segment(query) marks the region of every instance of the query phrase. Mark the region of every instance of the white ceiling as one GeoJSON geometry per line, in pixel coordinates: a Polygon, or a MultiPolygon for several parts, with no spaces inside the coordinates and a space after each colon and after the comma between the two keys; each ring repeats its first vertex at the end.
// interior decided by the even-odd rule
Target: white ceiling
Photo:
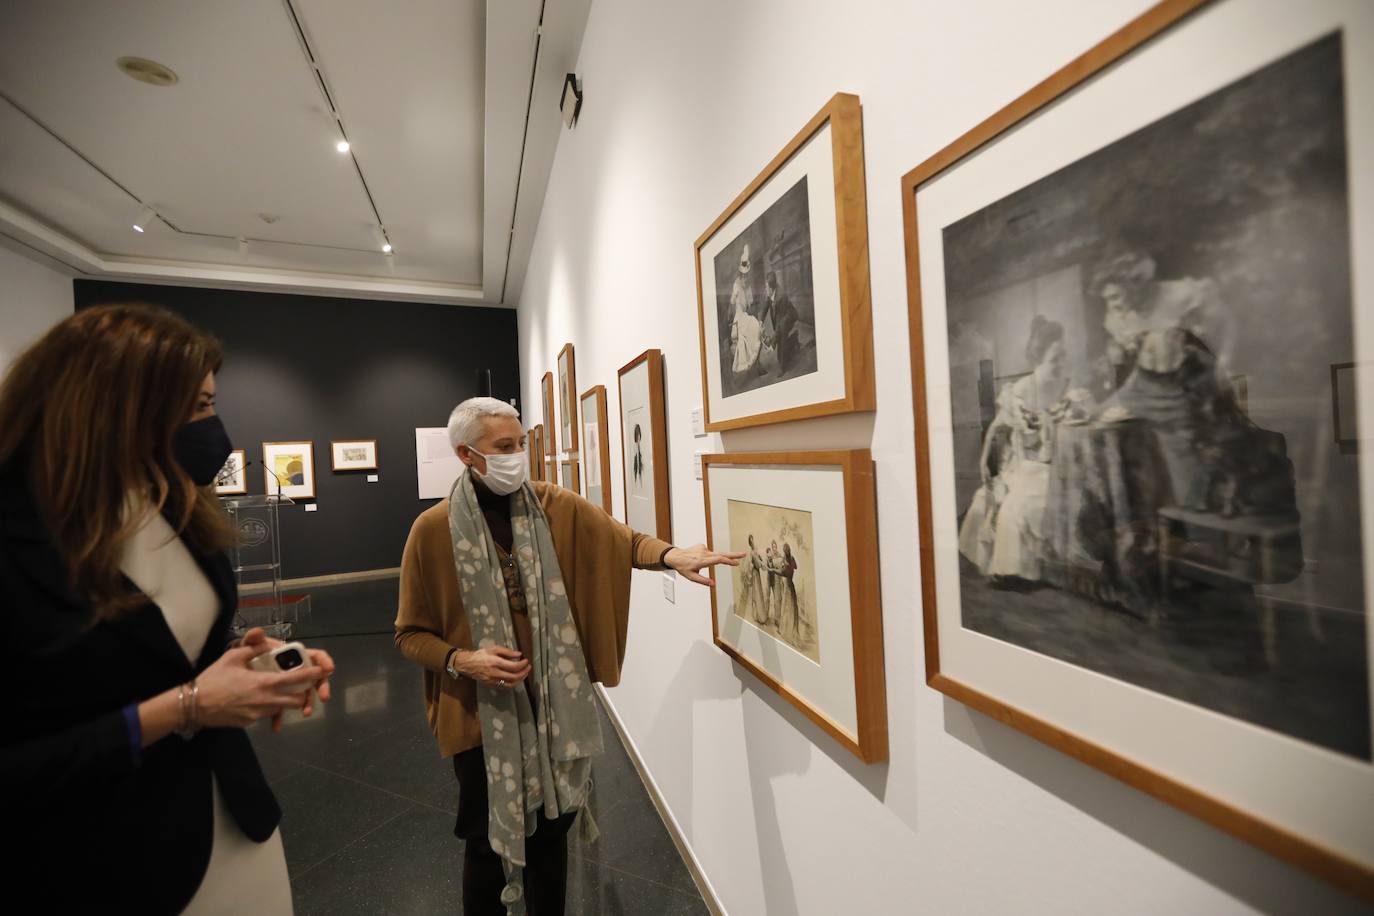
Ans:
{"type": "Polygon", "coordinates": [[[576,57],[590,0],[412,0],[383,4],[361,0],[236,0],[226,3],[130,0],[118,3],[0,0],[0,232],[85,276],[448,302],[514,303],[558,136],[557,94],[576,57]],[[116,69],[115,60],[127,54],[157,60],[179,74],[179,83],[166,89],[137,82],[116,69]],[[352,146],[351,155],[336,152],[339,132],[311,63],[312,52],[352,146]],[[145,203],[162,217],[140,235],[131,226],[145,203]],[[378,217],[396,251],[390,259],[380,252],[378,217]]]}

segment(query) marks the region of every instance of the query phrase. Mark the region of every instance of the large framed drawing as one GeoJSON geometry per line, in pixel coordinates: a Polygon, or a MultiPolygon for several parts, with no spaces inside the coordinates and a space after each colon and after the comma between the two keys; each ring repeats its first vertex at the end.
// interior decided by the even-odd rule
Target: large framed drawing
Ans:
{"type": "Polygon", "coordinates": [[[712,597],[714,643],[867,763],[887,759],[884,665],[878,574],[875,483],[872,458],[867,450],[820,452],[740,453],[702,456],[708,544],[712,549],[748,553],[738,568],[718,567],[712,597]]]}
{"type": "Polygon", "coordinates": [[[552,372],[546,372],[541,381],[542,403],[543,412],[542,423],[544,430],[544,450],[546,455],[555,457],[558,451],[557,442],[557,422],[554,411],[554,381],[552,372]]]}
{"type": "Polygon", "coordinates": [[[583,452],[585,457],[585,495],[588,500],[601,506],[609,515],[612,511],[612,499],[610,487],[611,466],[608,433],[608,418],[607,395],[605,386],[598,385],[583,393],[580,398],[583,452]]]}
{"type": "MultiPolygon", "coordinates": [[[[1374,898],[1374,769],[1371,764],[1369,591],[1374,518],[1368,453],[1342,454],[1332,428],[1330,366],[1374,359],[1374,274],[1352,274],[1352,254],[1374,243],[1374,199],[1349,179],[1374,173],[1374,136],[1361,112],[1374,111],[1374,51],[1374,5],[1359,0],[1175,2],[1159,4],[903,177],[927,677],[930,686],[1355,893],[1374,898]]],[[[1370,429],[1372,394],[1361,377],[1342,393],[1351,421],[1370,429]]]]}
{"type": "Polygon", "coordinates": [[[622,463],[626,524],[638,531],[655,535],[662,540],[671,542],[671,510],[669,492],[663,365],[661,351],[651,348],[620,369],[618,378],[622,437],[622,463]]]}
{"type": "Polygon", "coordinates": [[[875,396],[861,108],[857,96],[837,93],[695,242],[704,412],[708,432],[840,413],[875,410],[875,396]]]}
{"type": "Polygon", "coordinates": [[[241,495],[247,493],[246,466],[246,452],[242,449],[234,449],[215,479],[215,490],[217,495],[241,495]]]}
{"type": "Polygon", "coordinates": [[[315,498],[315,484],[312,441],[295,441],[291,442],[262,442],[264,461],[264,485],[266,494],[283,496],[294,500],[315,498]]]}
{"type": "Polygon", "coordinates": [[[566,452],[578,452],[577,402],[576,393],[574,345],[568,342],[559,352],[556,363],[557,373],[557,391],[562,450],[566,452]]]}

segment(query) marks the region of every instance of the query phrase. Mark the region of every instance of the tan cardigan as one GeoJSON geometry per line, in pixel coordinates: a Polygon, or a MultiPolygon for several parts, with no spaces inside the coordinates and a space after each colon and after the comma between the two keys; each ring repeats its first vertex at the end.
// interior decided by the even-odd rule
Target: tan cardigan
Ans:
{"type": "MultiPolygon", "coordinates": [[[[459,591],[448,520],[449,500],[444,500],[421,513],[414,523],[405,546],[401,565],[399,607],[395,625],[395,643],[404,655],[424,667],[423,685],[427,715],[443,758],[482,744],[474,681],[465,677],[454,679],[443,668],[452,648],[472,650],[471,632],[459,591]]],[[[631,568],[664,569],[658,563],[670,544],[632,530],[572,491],[544,482],[531,483],[548,519],[556,552],[592,680],[614,687],[619,681],[627,634],[631,568]]]]}

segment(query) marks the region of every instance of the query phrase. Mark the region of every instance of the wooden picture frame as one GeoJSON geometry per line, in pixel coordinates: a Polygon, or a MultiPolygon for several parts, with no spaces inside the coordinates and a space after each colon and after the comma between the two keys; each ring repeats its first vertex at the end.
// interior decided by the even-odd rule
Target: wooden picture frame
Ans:
{"type": "Polygon", "coordinates": [[[585,495],[591,501],[601,506],[607,514],[612,514],[612,495],[610,486],[611,466],[609,439],[607,392],[604,385],[596,385],[582,394],[580,400],[580,415],[584,448],[587,465],[585,495]]]}
{"type": "Polygon", "coordinates": [[[565,458],[560,462],[558,483],[565,488],[581,495],[580,461],[576,458],[565,458]]]}
{"type": "Polygon", "coordinates": [[[543,457],[536,427],[530,427],[526,432],[526,450],[529,469],[529,476],[531,480],[538,480],[543,457]]]}
{"type": "Polygon", "coordinates": [[[331,469],[336,472],[349,471],[364,471],[377,470],[379,465],[376,439],[368,440],[331,440],[331,469]],[[355,453],[361,450],[364,454],[358,457],[355,453]]]}
{"type": "Polygon", "coordinates": [[[263,442],[264,491],[268,496],[276,495],[294,500],[315,499],[315,481],[313,453],[313,441],[302,441],[263,442]]]}
{"type": "Polygon", "coordinates": [[[242,495],[247,493],[246,462],[246,451],[242,449],[234,449],[216,478],[215,485],[216,495],[242,495]]]}
{"type": "Polygon", "coordinates": [[[622,480],[626,521],[632,528],[671,542],[672,536],[663,363],[661,351],[650,348],[619,369],[618,380],[622,442],[622,480]],[[650,427],[649,431],[642,430],[646,422],[650,427]]]}
{"type": "Polygon", "coordinates": [[[694,243],[704,418],[707,431],[717,431],[876,409],[861,103],[857,96],[841,93],[834,95],[694,243]]]}
{"type": "MultiPolygon", "coordinates": [[[[1374,771],[1366,754],[1356,756],[1204,704],[1205,694],[1178,700],[1162,686],[1142,687],[1121,675],[1098,673],[1093,645],[1070,660],[1015,642],[1014,591],[1001,593],[1004,636],[972,629],[964,585],[980,567],[964,553],[963,526],[976,507],[960,516],[955,484],[968,476],[955,461],[954,422],[966,422],[950,403],[970,386],[952,384],[954,323],[972,324],[950,304],[951,263],[978,264],[980,279],[992,273],[987,262],[970,260],[965,249],[950,249],[953,226],[1010,226],[992,207],[1060,176],[1162,124],[1193,124],[1181,114],[1242,97],[1230,94],[1315,48],[1330,59],[1369,59],[1369,29],[1342,29],[1334,4],[1293,5],[1263,30],[1251,29],[1253,17],[1235,0],[1163,0],[908,172],[901,180],[915,429],[919,556],[927,684],[945,695],[1366,900],[1374,897],[1374,771]],[[1224,62],[1196,53],[1180,68],[1179,50],[1217,47],[1222,42],[1236,55],[1224,62]],[[1110,110],[1113,127],[1083,131],[1110,110]],[[1149,98],[1125,87],[1150,86],[1149,98]],[[1257,31],[1267,31],[1270,40],[1251,41],[1257,31]]],[[[1026,214],[1008,263],[1038,282],[1030,257],[1041,226],[1050,240],[1077,227],[1053,199],[1015,198],[1026,214]]],[[[1251,359],[1244,387],[1249,406],[1274,397],[1263,383],[1268,362],[1251,359]]],[[[1348,76],[1343,84],[1347,111],[1363,110],[1374,90],[1366,77],[1348,76]]],[[[1149,193],[1137,209],[1155,214],[1162,206],[1163,170],[1151,169],[1149,193]]],[[[1374,153],[1348,138],[1349,174],[1366,173],[1374,153]]],[[[1360,333],[1325,337],[1367,354],[1372,337],[1360,333]]],[[[1229,124],[1267,124],[1247,115],[1262,103],[1228,109],[1229,124]]],[[[1366,314],[1371,304],[1350,296],[1351,313],[1366,314]]],[[[1055,425],[1055,462],[1064,454],[1063,432],[1055,425]]],[[[1175,549],[1162,533],[1157,548],[1162,558],[1175,549]]],[[[1368,513],[1352,535],[1370,532],[1368,513]]],[[[1338,107],[1324,87],[1321,104],[1338,107]]],[[[1339,65],[1321,71],[1342,79],[1339,65]]],[[[1293,82],[1265,76],[1280,88],[1293,82]]],[[[1310,375],[1320,385],[1323,365],[1310,375]]],[[[1133,627],[1150,627],[1149,614],[1133,627]]]]}
{"type": "Polygon", "coordinates": [[[546,457],[545,461],[544,476],[544,480],[550,484],[559,485],[560,481],[558,472],[559,460],[557,457],[546,457]]]}
{"type": "Polygon", "coordinates": [[[712,454],[703,456],[703,485],[708,549],[751,553],[738,568],[719,567],[713,571],[712,624],[714,644],[867,764],[885,761],[888,751],[874,463],[868,449],[851,450],[712,454]],[[775,550],[779,537],[769,544],[736,542],[745,531],[753,538],[756,523],[761,531],[791,531],[797,540],[810,540],[809,556],[783,541],[781,554],[775,550]],[[793,589],[791,625],[783,590],[810,567],[812,588],[793,589]],[[763,604],[750,607],[746,584],[752,567],[763,604]],[[764,571],[783,556],[795,572],[783,576],[764,571]],[[833,619],[824,609],[846,602],[848,613],[833,619]],[[799,683],[787,683],[787,662],[794,661],[799,683]],[[814,639],[801,640],[808,614],[814,639]],[[797,520],[780,522],[782,527],[769,528],[768,518],[797,520]],[[852,706],[853,722],[842,724],[852,706]],[[761,624],[760,616],[778,621],[761,624]],[[803,611],[809,597],[813,607],[803,611]]]}
{"type": "Polygon", "coordinates": [[[575,369],[575,355],[574,346],[570,341],[561,349],[556,360],[557,380],[557,396],[559,400],[559,422],[561,426],[560,440],[563,452],[576,453],[579,447],[578,408],[575,369]]]}
{"type": "Polygon", "coordinates": [[[534,426],[531,430],[531,435],[534,448],[530,470],[531,480],[545,480],[545,461],[546,457],[544,427],[542,423],[534,426]]]}
{"type": "Polygon", "coordinates": [[[554,400],[555,396],[553,372],[545,372],[541,382],[543,405],[542,426],[544,430],[544,450],[546,455],[556,456],[558,452],[557,421],[555,414],[554,400]]]}

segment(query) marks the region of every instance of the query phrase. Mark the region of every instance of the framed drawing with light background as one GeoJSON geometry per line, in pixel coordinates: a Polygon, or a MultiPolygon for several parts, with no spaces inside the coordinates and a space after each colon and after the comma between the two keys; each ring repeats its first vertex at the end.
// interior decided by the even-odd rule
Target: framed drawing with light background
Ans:
{"type": "Polygon", "coordinates": [[[633,529],[671,542],[671,511],[669,489],[663,367],[661,351],[651,348],[619,370],[618,378],[622,440],[622,464],[626,522],[633,529]]]}
{"type": "Polygon", "coordinates": [[[313,458],[313,441],[297,441],[293,442],[263,442],[264,485],[266,494],[283,496],[294,500],[315,498],[315,484],[313,458]]]}
{"type": "Polygon", "coordinates": [[[331,440],[331,451],[332,471],[374,470],[378,469],[377,446],[376,440],[331,440]]]}
{"type": "Polygon", "coordinates": [[[216,495],[241,495],[247,493],[246,468],[246,451],[241,449],[235,449],[231,453],[225,464],[215,479],[216,495]]]}
{"type": "Polygon", "coordinates": [[[576,392],[574,348],[573,343],[567,343],[558,354],[556,366],[557,370],[557,392],[562,451],[574,453],[578,451],[577,397],[576,392]]]}
{"type": "Polygon", "coordinates": [[[532,448],[531,464],[529,471],[532,480],[544,480],[545,466],[544,428],[542,424],[538,424],[531,429],[529,443],[532,448]]]}
{"type": "Polygon", "coordinates": [[[565,458],[559,464],[560,483],[562,487],[576,493],[580,493],[580,463],[578,458],[565,458]]]}
{"type": "Polygon", "coordinates": [[[610,487],[611,464],[608,434],[608,413],[606,388],[598,384],[581,395],[580,410],[583,452],[585,459],[586,498],[604,509],[609,515],[612,511],[612,497],[610,487]]]}
{"type": "Polygon", "coordinates": [[[887,759],[884,664],[878,570],[875,477],[868,450],[723,454],[702,456],[708,548],[747,553],[738,567],[717,567],[712,595],[714,643],[866,763],[887,759]]]}
{"type": "Polygon", "coordinates": [[[695,242],[705,429],[713,431],[875,409],[865,187],[861,107],[857,96],[837,93],[695,242]]]}
{"type": "Polygon", "coordinates": [[[555,417],[555,401],[554,380],[552,372],[546,372],[541,381],[541,387],[543,414],[541,424],[544,429],[544,450],[546,455],[553,456],[557,455],[557,421],[555,417]]]}
{"type": "MultiPolygon", "coordinates": [[[[927,681],[932,687],[1219,828],[1357,894],[1374,899],[1374,777],[1368,608],[1374,544],[1374,458],[1342,452],[1333,425],[1330,366],[1374,359],[1374,274],[1352,272],[1353,256],[1374,246],[1374,199],[1353,180],[1374,173],[1374,28],[1374,6],[1363,0],[1179,0],[1158,4],[909,173],[903,181],[927,681]]],[[[1341,393],[1351,424],[1370,429],[1374,400],[1362,377],[1341,393]]]]}

